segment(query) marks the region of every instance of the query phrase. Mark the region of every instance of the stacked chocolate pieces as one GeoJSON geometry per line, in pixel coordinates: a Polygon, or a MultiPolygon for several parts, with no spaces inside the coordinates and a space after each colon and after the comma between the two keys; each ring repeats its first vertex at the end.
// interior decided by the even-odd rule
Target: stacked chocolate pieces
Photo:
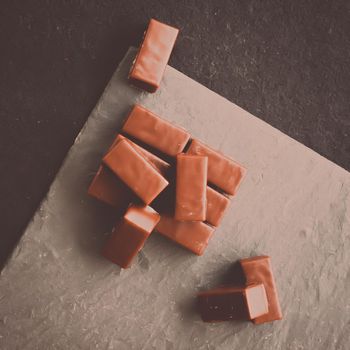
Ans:
{"type": "MultiPolygon", "coordinates": [[[[137,254],[141,250],[152,231],[156,231],[199,256],[203,254],[216,227],[218,227],[229,204],[231,196],[235,195],[246,171],[241,165],[196,139],[192,139],[187,131],[166,121],[140,105],[135,105],[105,156],[89,188],[88,193],[99,200],[114,207],[119,218],[102,252],[104,257],[124,268],[129,267],[137,254]]],[[[269,257],[264,256],[240,260],[247,282],[244,286],[226,286],[199,293],[198,298],[200,311],[203,321],[212,322],[236,319],[251,320],[255,323],[271,322],[282,317],[269,257]]],[[[178,34],[178,29],[152,19],[145,34],[143,42],[134,61],[129,74],[129,80],[134,86],[153,93],[159,88],[165,69],[178,34]]]]}
{"type": "Polygon", "coordinates": [[[102,161],[101,165],[88,190],[90,195],[114,207],[122,218],[117,223],[103,251],[105,257],[124,268],[130,266],[132,260],[143,245],[150,233],[154,230],[196,254],[202,255],[215,228],[219,225],[230,202],[230,195],[234,195],[245,173],[245,169],[234,161],[196,140],[191,139],[187,131],[166,121],[140,105],[134,105],[122,128],[121,133],[117,135],[102,161]]]}
{"type": "Polygon", "coordinates": [[[211,290],[203,291],[198,294],[198,307],[203,321],[208,322],[214,322],[234,320],[251,320],[256,324],[260,324],[282,319],[282,315],[281,311],[275,283],[271,267],[270,257],[266,256],[257,256],[255,257],[243,259],[239,261],[245,277],[246,282],[244,286],[223,286],[211,290]]]}

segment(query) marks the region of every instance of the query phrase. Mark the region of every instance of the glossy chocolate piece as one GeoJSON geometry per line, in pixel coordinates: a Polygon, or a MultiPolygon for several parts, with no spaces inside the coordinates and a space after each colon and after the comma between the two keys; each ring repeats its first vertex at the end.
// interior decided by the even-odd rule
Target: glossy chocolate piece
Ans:
{"type": "Polygon", "coordinates": [[[206,221],[213,226],[218,227],[224,215],[224,214],[230,203],[230,199],[224,195],[220,193],[208,186],[207,187],[207,193],[206,191],[207,198],[207,202],[206,221]]]}
{"type": "Polygon", "coordinates": [[[269,312],[265,315],[258,317],[253,320],[254,323],[259,324],[276,320],[282,319],[282,314],[280,306],[276,287],[274,277],[272,271],[270,257],[266,256],[257,256],[251,258],[241,259],[240,261],[246,280],[246,284],[257,283],[262,283],[265,288],[268,302],[268,306],[269,312]]]}
{"type": "Polygon", "coordinates": [[[151,203],[156,196],[168,185],[168,181],[137,151],[133,148],[127,140],[121,140],[111,149],[103,159],[103,161],[129,188],[146,204],[151,203]]]}
{"type": "Polygon", "coordinates": [[[176,194],[175,219],[181,221],[203,221],[206,219],[207,205],[206,195],[207,191],[207,170],[208,158],[201,156],[195,156],[183,154],[179,154],[177,157],[176,170],[176,194]]]}
{"type": "Polygon", "coordinates": [[[234,195],[237,191],[240,184],[246,172],[245,168],[231,159],[225,156],[220,152],[212,149],[206,145],[197,140],[193,140],[186,154],[208,156],[208,181],[230,195],[234,195]]]}
{"type": "Polygon", "coordinates": [[[114,207],[119,211],[124,211],[135,197],[131,190],[115,175],[110,169],[103,165],[101,165],[98,170],[88,189],[88,194],[101,201],[114,207]]]}
{"type": "MultiPolygon", "coordinates": [[[[104,165],[101,165],[89,187],[88,194],[105,203],[113,206],[118,210],[124,211],[131,202],[135,200],[135,195],[109,168],[104,165]]],[[[109,151],[121,140],[125,139],[151,163],[163,176],[170,170],[170,164],[123,136],[119,134],[115,139],[109,149],[109,151]]]]}
{"type": "Polygon", "coordinates": [[[139,50],[130,72],[129,77],[130,82],[134,85],[149,92],[154,92],[158,89],[168,62],[179,31],[178,29],[155,20],[151,19],[147,30],[144,37],[143,42],[139,50]]]}
{"type": "Polygon", "coordinates": [[[175,220],[171,215],[162,215],[160,220],[156,227],[156,231],[177,243],[187,249],[198,255],[202,255],[203,254],[214,231],[214,228],[202,222],[186,221],[179,221],[175,220]]]}
{"type": "Polygon", "coordinates": [[[199,311],[204,322],[215,322],[235,320],[250,320],[265,314],[268,312],[268,308],[265,290],[262,284],[238,287],[225,286],[206,291],[200,292],[197,297],[199,311]]]}
{"type": "Polygon", "coordinates": [[[150,111],[139,105],[135,105],[129,115],[123,126],[122,131],[169,156],[175,156],[183,151],[191,135],[184,129],[174,125],[158,116],[150,111]]]}
{"type": "Polygon", "coordinates": [[[110,148],[110,150],[120,141],[124,139],[128,141],[134,149],[141,153],[144,158],[148,161],[163,175],[167,174],[170,168],[170,164],[165,161],[154,154],[150,152],[143,148],[124,136],[120,134],[118,134],[112,144],[110,148]]]}
{"type": "Polygon", "coordinates": [[[127,268],[131,265],[132,261],[137,254],[143,247],[146,240],[151,233],[158,222],[160,217],[158,213],[151,208],[146,206],[141,206],[131,205],[128,209],[121,221],[117,224],[110,237],[106,243],[102,253],[104,257],[123,268],[127,268]]]}

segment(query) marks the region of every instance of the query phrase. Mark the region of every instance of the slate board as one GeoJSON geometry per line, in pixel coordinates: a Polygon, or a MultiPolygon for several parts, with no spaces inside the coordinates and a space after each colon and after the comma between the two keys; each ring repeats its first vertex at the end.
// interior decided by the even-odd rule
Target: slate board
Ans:
{"type": "Polygon", "coordinates": [[[7,349],[208,349],[348,349],[350,345],[350,224],[350,174],[339,167],[172,68],[167,67],[161,89],[155,94],[143,93],[127,84],[127,74],[136,50],[130,48],[68,154],[50,190],[0,277],[0,349],[7,349]],[[195,136],[228,154],[248,168],[248,174],[219,229],[215,233],[204,256],[197,257],[154,233],[131,269],[122,270],[100,257],[99,252],[115,219],[114,211],[86,196],[86,190],[103,154],[134,102],[140,103],[166,118],[186,128],[195,136]],[[204,324],[193,309],[195,292],[215,285],[230,273],[233,262],[240,258],[256,254],[271,255],[284,317],[283,321],[257,326],[247,323],[204,324]]]}

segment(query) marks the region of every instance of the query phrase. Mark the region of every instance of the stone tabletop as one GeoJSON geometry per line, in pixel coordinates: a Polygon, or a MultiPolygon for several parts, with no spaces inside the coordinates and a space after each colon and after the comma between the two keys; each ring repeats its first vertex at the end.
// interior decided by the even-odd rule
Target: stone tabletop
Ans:
{"type": "Polygon", "coordinates": [[[155,95],[146,94],[128,85],[126,76],[136,50],[130,49],[115,73],[68,154],[49,191],[0,277],[0,348],[5,350],[20,349],[230,349],[315,349],[326,350],[347,349],[350,345],[350,277],[349,273],[350,251],[350,176],[348,172],[171,67],[167,68],[161,88],[155,95]],[[99,252],[116,218],[110,209],[88,197],[86,190],[102,156],[132,105],[138,102],[169,120],[185,127],[195,136],[226,153],[247,167],[247,176],[225,217],[202,257],[195,256],[153,232],[132,268],[123,270],[103,259],[99,252]],[[257,326],[249,323],[204,324],[193,309],[195,292],[215,285],[230,273],[232,265],[237,259],[257,254],[267,254],[271,256],[284,317],[283,321],[257,326]]]}

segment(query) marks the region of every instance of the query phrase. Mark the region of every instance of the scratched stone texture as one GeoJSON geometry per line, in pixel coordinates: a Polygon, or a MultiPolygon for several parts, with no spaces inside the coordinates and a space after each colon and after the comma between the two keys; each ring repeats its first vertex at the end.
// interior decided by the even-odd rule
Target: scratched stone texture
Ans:
{"type": "Polygon", "coordinates": [[[117,0],[71,0],[67,1],[47,0],[2,0],[0,10],[0,211],[0,270],[16,245],[25,228],[45,196],[67,153],[116,68],[130,46],[139,46],[143,33],[151,17],[178,27],[180,32],[170,59],[170,65],[195,80],[346,169],[350,170],[350,27],[350,2],[346,0],[309,0],[305,1],[285,0],[117,0]]]}
{"type": "Polygon", "coordinates": [[[23,349],[221,349],[316,349],[325,350],[348,349],[350,345],[350,272],[350,176],[348,172],[169,66],[160,90],[152,95],[141,92],[128,85],[126,77],[136,50],[130,48],[68,154],[45,199],[27,228],[20,242],[0,277],[0,348],[4,350],[23,349]],[[86,190],[102,155],[134,102],[141,103],[169,120],[185,127],[195,136],[228,154],[248,168],[248,174],[219,229],[215,233],[204,256],[198,258],[153,232],[131,270],[122,270],[100,257],[99,252],[115,220],[114,213],[108,208],[87,197],[86,190]],[[203,324],[193,307],[195,292],[218,284],[230,272],[234,260],[256,254],[271,255],[284,317],[282,321],[256,326],[250,323],[203,324]]]}

